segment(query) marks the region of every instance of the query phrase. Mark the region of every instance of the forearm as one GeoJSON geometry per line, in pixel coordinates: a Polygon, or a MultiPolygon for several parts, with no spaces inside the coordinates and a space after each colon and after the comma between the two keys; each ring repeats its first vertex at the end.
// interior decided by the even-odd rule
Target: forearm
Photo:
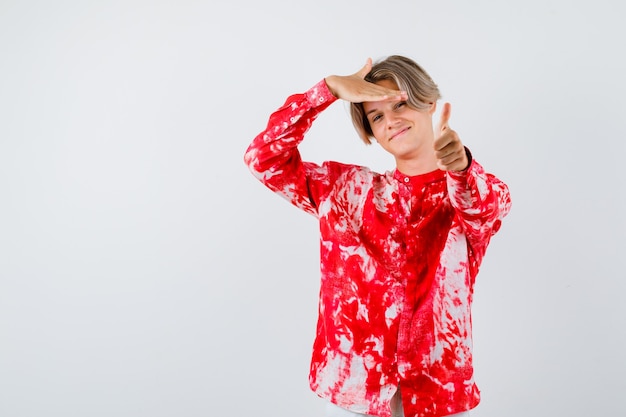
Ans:
{"type": "Polygon", "coordinates": [[[336,99],[328,89],[323,80],[305,93],[290,96],[282,107],[273,113],[270,117],[266,129],[256,136],[248,148],[244,156],[244,161],[255,177],[271,190],[285,198],[294,205],[312,214],[316,214],[316,207],[310,194],[310,171],[316,168],[316,164],[303,162],[297,148],[316,117],[336,99]]]}
{"type": "Polygon", "coordinates": [[[310,129],[312,123],[322,111],[330,105],[335,99],[323,80],[306,92],[290,96],[283,105],[270,116],[266,129],[257,135],[249,146],[244,156],[244,160],[255,176],[261,179],[269,177],[275,174],[297,154],[297,147],[302,141],[306,132],[310,129]]]}
{"type": "Polygon", "coordinates": [[[499,229],[501,221],[509,212],[511,205],[510,193],[507,185],[496,177],[491,174],[485,172],[483,167],[470,157],[470,166],[462,172],[448,172],[448,191],[451,203],[457,212],[463,224],[468,239],[475,244],[481,242],[487,243],[490,237],[499,229]]]}

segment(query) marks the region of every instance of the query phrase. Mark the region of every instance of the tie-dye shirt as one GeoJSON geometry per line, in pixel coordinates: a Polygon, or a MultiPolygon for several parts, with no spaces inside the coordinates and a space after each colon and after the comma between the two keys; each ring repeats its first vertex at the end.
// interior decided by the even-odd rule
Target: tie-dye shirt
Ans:
{"type": "Polygon", "coordinates": [[[361,166],[332,162],[320,164],[303,161],[297,147],[319,113],[336,100],[323,80],[306,92],[290,96],[284,105],[271,115],[266,129],[255,138],[245,153],[244,160],[252,172],[264,185],[319,220],[321,269],[319,312],[309,376],[311,389],[321,397],[351,411],[390,417],[389,401],[399,385],[406,417],[448,415],[471,409],[479,403],[479,391],[473,379],[471,309],[474,282],[488,244],[511,207],[508,187],[473,160],[467,170],[457,173],[437,170],[423,175],[407,176],[396,170],[380,174],[361,166]]]}

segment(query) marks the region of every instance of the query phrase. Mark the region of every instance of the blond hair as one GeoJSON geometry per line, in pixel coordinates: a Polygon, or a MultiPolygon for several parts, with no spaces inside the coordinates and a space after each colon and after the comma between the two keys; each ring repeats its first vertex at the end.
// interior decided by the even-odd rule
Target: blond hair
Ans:
{"type": "MultiPolygon", "coordinates": [[[[400,90],[406,91],[408,95],[407,104],[412,107],[418,110],[425,110],[442,97],[436,84],[424,69],[412,60],[406,57],[398,55],[392,55],[383,60],[378,62],[373,65],[371,71],[365,76],[365,80],[369,82],[375,83],[382,80],[390,80],[395,82],[400,90]]],[[[372,144],[373,134],[368,120],[365,114],[362,103],[350,103],[350,112],[353,124],[360,138],[367,144],[372,144]]]]}

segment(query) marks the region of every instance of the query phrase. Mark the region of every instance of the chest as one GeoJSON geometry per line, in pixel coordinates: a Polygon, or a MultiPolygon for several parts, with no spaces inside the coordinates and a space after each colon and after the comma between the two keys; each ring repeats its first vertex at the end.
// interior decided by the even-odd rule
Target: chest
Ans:
{"type": "Polygon", "coordinates": [[[399,183],[387,185],[379,189],[373,186],[363,202],[363,208],[361,216],[360,231],[362,238],[371,243],[387,241],[389,237],[398,242],[415,242],[424,236],[428,237],[435,233],[448,229],[453,211],[449,201],[445,180],[425,183],[399,183]]]}
{"type": "Polygon", "coordinates": [[[445,180],[424,183],[407,183],[397,182],[376,184],[361,188],[359,193],[351,192],[338,195],[333,203],[333,207],[322,227],[322,234],[343,246],[362,246],[379,261],[389,266],[402,264],[413,258],[425,255],[448,235],[454,214],[449,200],[445,180]]]}

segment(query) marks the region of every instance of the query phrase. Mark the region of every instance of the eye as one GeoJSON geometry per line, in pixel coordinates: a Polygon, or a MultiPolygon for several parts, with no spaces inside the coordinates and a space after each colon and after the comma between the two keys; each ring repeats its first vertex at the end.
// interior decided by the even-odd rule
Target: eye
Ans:
{"type": "Polygon", "coordinates": [[[401,101],[397,103],[394,108],[397,109],[399,109],[407,105],[407,102],[405,101],[401,101]]]}
{"type": "Polygon", "coordinates": [[[375,115],[371,118],[371,122],[374,123],[382,119],[382,115],[381,114],[377,114],[375,115]]]}

